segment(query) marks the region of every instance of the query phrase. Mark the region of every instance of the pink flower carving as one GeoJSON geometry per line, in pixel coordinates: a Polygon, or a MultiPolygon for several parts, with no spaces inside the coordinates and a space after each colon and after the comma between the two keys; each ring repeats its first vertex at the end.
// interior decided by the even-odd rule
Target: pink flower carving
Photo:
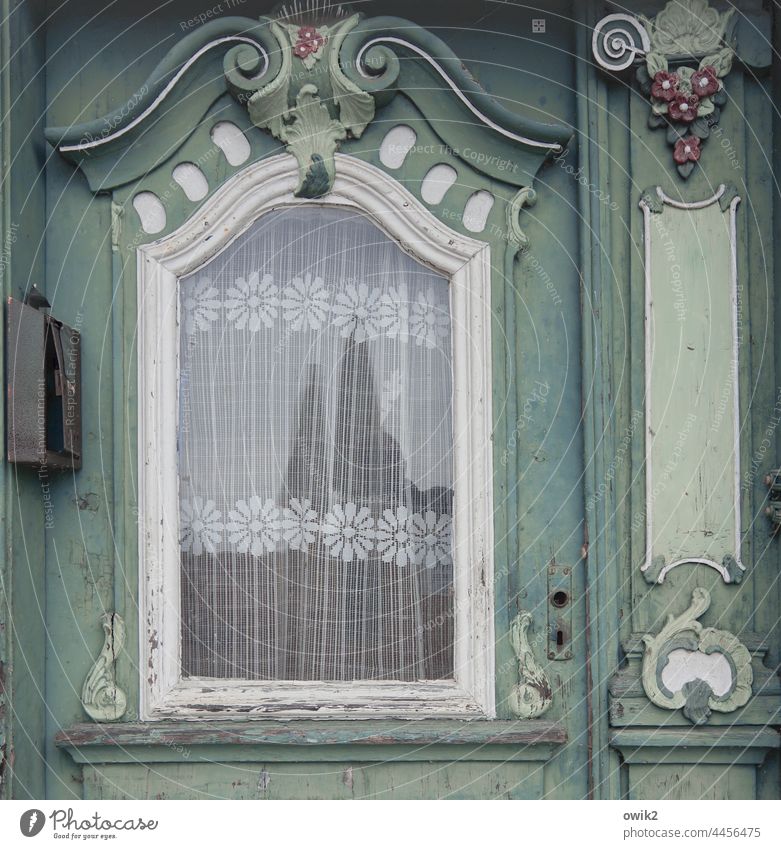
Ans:
{"type": "Polygon", "coordinates": [[[719,83],[715,69],[711,66],[707,66],[692,74],[691,79],[691,85],[693,93],[701,98],[709,96],[718,91],[719,87],[719,83]]]}
{"type": "Polygon", "coordinates": [[[293,49],[294,54],[300,59],[304,59],[311,54],[318,52],[325,43],[325,38],[319,33],[315,27],[309,26],[302,26],[298,31],[298,36],[297,41],[293,49]]]}
{"type": "Polygon", "coordinates": [[[688,123],[692,122],[697,118],[698,112],[699,97],[695,94],[688,95],[679,92],[669,104],[669,115],[672,120],[688,123]]]}
{"type": "Polygon", "coordinates": [[[672,100],[678,93],[678,85],[679,79],[676,74],[663,71],[659,71],[654,75],[651,91],[652,96],[657,99],[668,102],[672,100]]]}
{"type": "Polygon", "coordinates": [[[700,139],[690,135],[677,141],[674,148],[673,157],[677,164],[682,165],[688,162],[696,162],[699,160],[701,151],[700,146],[700,139]]]}

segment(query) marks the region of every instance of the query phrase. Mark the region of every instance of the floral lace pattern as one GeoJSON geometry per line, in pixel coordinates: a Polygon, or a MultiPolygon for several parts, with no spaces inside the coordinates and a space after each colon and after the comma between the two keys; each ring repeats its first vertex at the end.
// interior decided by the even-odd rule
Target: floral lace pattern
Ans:
{"type": "Polygon", "coordinates": [[[277,288],[273,283],[271,275],[266,274],[261,278],[257,272],[252,272],[247,281],[239,277],[227,291],[224,303],[227,318],[239,329],[247,328],[254,332],[260,330],[262,325],[272,327],[278,313],[279,297],[277,288]]]}
{"type": "Polygon", "coordinates": [[[401,569],[415,564],[431,568],[438,564],[449,565],[452,561],[452,517],[430,510],[414,512],[403,506],[384,510],[381,516],[373,516],[369,508],[350,502],[335,504],[320,518],[308,499],[291,499],[289,506],[281,508],[270,499],[264,500],[256,496],[238,500],[225,520],[213,501],[197,497],[182,500],[181,511],[182,528],[180,546],[183,552],[195,555],[214,554],[222,543],[229,543],[238,552],[259,556],[276,551],[283,545],[305,553],[319,538],[331,556],[346,562],[366,560],[375,550],[385,563],[393,563],[401,569]]]}
{"type": "Polygon", "coordinates": [[[382,336],[432,349],[448,341],[450,333],[450,308],[431,293],[421,292],[412,302],[404,285],[387,288],[370,286],[364,283],[346,282],[337,289],[328,287],[322,277],[308,273],[294,277],[283,285],[276,283],[271,275],[254,272],[246,278],[237,278],[225,291],[223,297],[210,279],[201,278],[183,287],[181,296],[182,320],[185,333],[190,336],[198,332],[208,332],[224,311],[227,327],[254,333],[274,326],[280,315],[293,332],[319,331],[324,328],[329,318],[344,338],[352,337],[357,342],[382,336]]]}

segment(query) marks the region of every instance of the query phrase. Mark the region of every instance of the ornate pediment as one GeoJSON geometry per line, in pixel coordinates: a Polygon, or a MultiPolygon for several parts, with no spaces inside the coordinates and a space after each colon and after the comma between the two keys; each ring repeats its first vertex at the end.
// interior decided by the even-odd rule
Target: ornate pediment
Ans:
{"type": "Polygon", "coordinates": [[[276,16],[254,20],[238,17],[212,21],[186,37],[164,58],[147,81],[126,105],[103,118],[79,126],[48,128],[45,136],[64,156],[84,170],[93,191],[106,191],[138,180],[176,154],[218,98],[229,92],[246,110],[251,123],[271,133],[299,163],[298,196],[313,198],[327,194],[334,180],[334,154],[346,140],[359,138],[380,109],[401,94],[415,105],[448,151],[485,176],[520,189],[529,187],[544,160],[561,152],[572,134],[568,126],[530,121],[503,108],[485,93],[443,41],[408,21],[391,17],[368,18],[319,4],[314,8],[280,9],[276,16]]]}

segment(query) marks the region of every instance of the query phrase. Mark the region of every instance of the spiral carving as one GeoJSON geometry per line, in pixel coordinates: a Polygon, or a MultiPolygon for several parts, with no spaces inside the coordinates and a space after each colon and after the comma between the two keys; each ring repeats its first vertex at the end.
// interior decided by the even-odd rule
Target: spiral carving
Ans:
{"type": "Polygon", "coordinates": [[[625,70],[633,64],[637,58],[645,55],[650,49],[649,37],[645,28],[635,16],[622,14],[611,14],[600,20],[594,29],[592,39],[592,52],[595,60],[602,68],[614,72],[625,70]]]}
{"type": "Polygon", "coordinates": [[[240,101],[245,101],[253,94],[268,84],[278,76],[282,67],[282,44],[267,21],[261,20],[261,24],[253,28],[247,35],[256,43],[245,42],[233,47],[226,52],[223,62],[224,72],[229,88],[240,101]]]}
{"type": "Polygon", "coordinates": [[[379,98],[380,105],[386,101],[395,89],[401,68],[400,61],[392,45],[392,36],[376,36],[377,29],[362,21],[346,35],[339,49],[339,64],[345,76],[353,82],[359,89],[379,98]],[[389,93],[383,98],[384,91],[389,93]]]}

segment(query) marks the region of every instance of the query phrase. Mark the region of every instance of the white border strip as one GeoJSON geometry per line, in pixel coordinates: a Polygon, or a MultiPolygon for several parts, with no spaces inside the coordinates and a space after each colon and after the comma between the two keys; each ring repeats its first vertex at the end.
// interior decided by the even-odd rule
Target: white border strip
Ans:
{"type": "MultiPolygon", "coordinates": [[[[653,214],[644,197],[639,204],[643,211],[644,219],[645,298],[645,415],[646,533],[645,560],[640,571],[646,572],[652,564],[652,516],[651,501],[653,489],[653,472],[651,458],[651,431],[650,427],[651,397],[652,290],[651,267],[651,218],[653,214]]],[[[730,202],[731,276],[730,292],[732,309],[733,350],[732,367],[734,371],[733,390],[733,448],[735,460],[734,490],[735,531],[734,556],[740,569],[745,571],[740,554],[741,549],[742,525],[740,490],[740,440],[739,361],[736,209],[742,198],[737,196],[730,202]]],[[[675,200],[666,195],[661,187],[656,187],[656,193],[663,203],[678,209],[689,210],[703,209],[719,201],[726,191],[726,184],[721,184],[715,194],[706,200],[687,203],[675,200]]],[[[698,557],[686,557],[665,565],[656,581],[661,584],[668,573],[679,565],[690,563],[705,565],[713,568],[721,574],[725,583],[731,583],[729,572],[723,565],[708,558],[698,557]]]]}

